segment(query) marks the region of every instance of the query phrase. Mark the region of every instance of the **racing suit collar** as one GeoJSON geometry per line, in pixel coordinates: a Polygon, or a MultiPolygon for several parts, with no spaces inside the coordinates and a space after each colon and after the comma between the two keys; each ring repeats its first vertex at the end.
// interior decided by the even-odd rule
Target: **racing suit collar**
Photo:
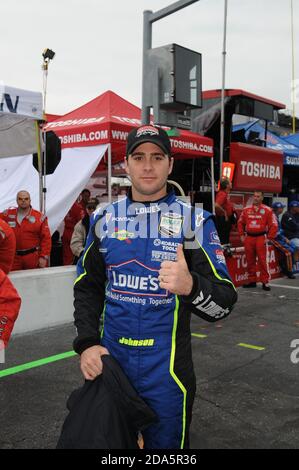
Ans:
{"type": "Polygon", "coordinates": [[[130,187],[127,197],[128,198],[130,202],[135,203],[141,202],[141,203],[146,205],[155,204],[163,202],[167,202],[168,200],[173,198],[175,196],[175,192],[174,191],[168,183],[167,186],[167,193],[164,197],[157,200],[149,201],[139,201],[133,200],[132,195],[132,191],[130,187]]]}

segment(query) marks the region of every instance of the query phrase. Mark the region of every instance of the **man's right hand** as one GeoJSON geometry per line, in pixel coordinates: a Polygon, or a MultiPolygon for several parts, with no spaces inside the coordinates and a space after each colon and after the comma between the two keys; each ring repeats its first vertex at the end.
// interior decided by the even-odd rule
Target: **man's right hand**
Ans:
{"type": "Polygon", "coordinates": [[[244,234],[243,236],[242,234],[240,237],[242,243],[244,244],[245,238],[244,234]]]}
{"type": "Polygon", "coordinates": [[[105,348],[101,346],[96,345],[86,349],[81,355],[80,362],[80,367],[83,375],[86,380],[93,380],[102,373],[103,366],[101,358],[102,355],[109,354],[109,351],[105,348]]]}

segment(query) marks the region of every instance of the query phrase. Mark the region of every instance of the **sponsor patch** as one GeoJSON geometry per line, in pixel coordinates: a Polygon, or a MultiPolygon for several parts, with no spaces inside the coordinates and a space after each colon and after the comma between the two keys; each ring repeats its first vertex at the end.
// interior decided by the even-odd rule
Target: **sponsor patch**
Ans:
{"type": "Polygon", "coordinates": [[[111,238],[113,238],[117,239],[121,241],[123,241],[134,238],[135,236],[133,232],[129,232],[125,230],[119,230],[121,231],[117,231],[113,233],[112,232],[111,238]]]}
{"type": "Polygon", "coordinates": [[[184,217],[183,215],[172,213],[162,214],[160,221],[159,227],[159,231],[162,235],[171,236],[179,235],[181,233],[184,217]]]}
{"type": "Polygon", "coordinates": [[[158,269],[149,268],[136,260],[122,263],[119,265],[113,265],[109,266],[107,271],[108,275],[109,285],[112,293],[127,294],[140,297],[148,296],[161,297],[167,297],[167,291],[160,288],[158,277],[159,273],[158,269]]]}
{"type": "Polygon", "coordinates": [[[154,261],[160,262],[167,261],[176,261],[177,255],[176,257],[176,253],[164,251],[157,251],[153,250],[152,253],[151,260],[154,261]]]}
{"type": "Polygon", "coordinates": [[[224,254],[222,250],[219,249],[215,251],[215,253],[218,263],[221,263],[226,264],[225,258],[224,254]]]}
{"type": "Polygon", "coordinates": [[[136,134],[136,137],[140,137],[146,135],[159,135],[159,131],[155,127],[149,126],[143,126],[139,128],[136,134]]]}
{"type": "Polygon", "coordinates": [[[221,244],[220,241],[218,234],[216,231],[214,231],[210,233],[210,244],[215,245],[219,245],[221,244]]]}
{"type": "Polygon", "coordinates": [[[154,246],[159,247],[161,247],[163,251],[171,251],[176,253],[177,252],[177,248],[179,244],[178,242],[175,242],[158,239],[154,239],[154,243],[153,241],[154,246]]]}
{"type": "Polygon", "coordinates": [[[8,225],[13,228],[16,227],[16,222],[14,221],[8,221],[8,225]]]}
{"type": "Polygon", "coordinates": [[[160,211],[160,209],[158,205],[149,205],[151,206],[136,207],[135,210],[135,214],[138,215],[147,214],[156,213],[160,211]]]}
{"type": "Polygon", "coordinates": [[[203,214],[201,213],[197,214],[196,213],[195,224],[195,225],[197,228],[201,226],[204,220],[203,214]]]}
{"type": "Polygon", "coordinates": [[[34,216],[30,216],[28,219],[29,222],[33,224],[34,223],[36,222],[36,218],[34,216]]]}

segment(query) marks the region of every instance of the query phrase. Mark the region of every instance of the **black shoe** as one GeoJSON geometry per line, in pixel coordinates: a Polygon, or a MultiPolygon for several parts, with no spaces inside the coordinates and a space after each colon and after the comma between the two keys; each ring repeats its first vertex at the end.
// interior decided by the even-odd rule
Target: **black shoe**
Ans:
{"type": "Polygon", "coordinates": [[[271,289],[271,288],[268,284],[264,284],[263,282],[262,287],[262,289],[266,291],[270,291],[271,289]]]}
{"type": "Polygon", "coordinates": [[[290,279],[296,279],[296,276],[292,273],[287,273],[287,277],[290,279]]]}
{"type": "Polygon", "coordinates": [[[256,286],[256,282],[251,282],[251,283],[243,285],[243,288],[255,288],[256,286]]]}

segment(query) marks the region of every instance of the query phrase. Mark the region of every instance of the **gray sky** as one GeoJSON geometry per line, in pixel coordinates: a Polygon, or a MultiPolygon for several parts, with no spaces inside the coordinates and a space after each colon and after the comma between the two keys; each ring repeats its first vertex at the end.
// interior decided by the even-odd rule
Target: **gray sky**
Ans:
{"type": "MultiPolygon", "coordinates": [[[[1,0],[0,7],[0,79],[8,85],[42,92],[42,52],[47,46],[55,51],[56,55],[49,68],[47,113],[62,114],[70,111],[110,89],[137,105],[141,105],[142,24],[144,9],[156,11],[172,3],[171,0],[1,0]]],[[[226,87],[243,89],[286,104],[287,108],[291,108],[291,37],[290,0],[228,0],[227,61],[226,87]]],[[[153,48],[174,42],[203,54],[203,89],[221,88],[221,73],[224,0],[201,0],[187,8],[156,23],[153,30],[153,48]]],[[[293,0],[294,12],[297,94],[296,113],[299,117],[299,0],[293,0]]]]}

